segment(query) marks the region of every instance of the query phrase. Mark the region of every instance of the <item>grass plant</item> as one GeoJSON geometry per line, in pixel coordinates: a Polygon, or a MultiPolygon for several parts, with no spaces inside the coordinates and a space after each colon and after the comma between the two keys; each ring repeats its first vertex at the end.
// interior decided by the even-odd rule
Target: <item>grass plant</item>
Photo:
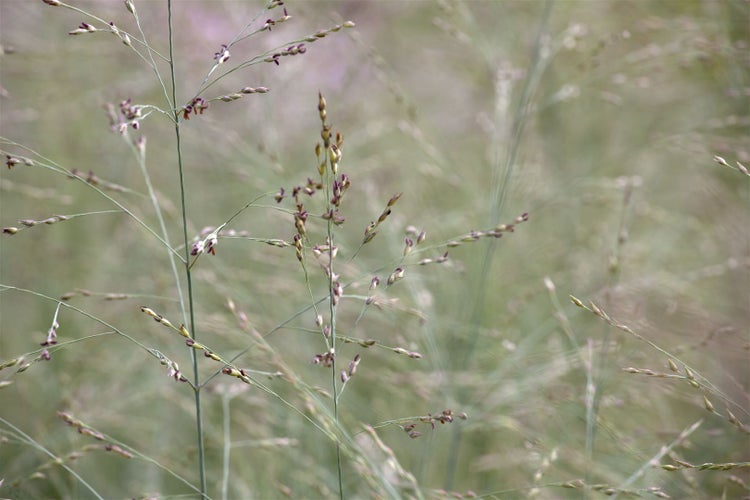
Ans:
{"type": "Polygon", "coordinates": [[[143,1],[12,0],[0,3],[0,150],[5,159],[0,188],[0,498],[741,498],[750,495],[750,104],[750,6],[745,2],[539,2],[143,1]]]}

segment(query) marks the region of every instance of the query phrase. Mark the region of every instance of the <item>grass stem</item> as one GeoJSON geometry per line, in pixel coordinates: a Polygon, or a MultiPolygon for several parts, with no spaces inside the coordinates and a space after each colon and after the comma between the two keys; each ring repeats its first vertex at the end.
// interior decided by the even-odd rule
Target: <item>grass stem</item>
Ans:
{"type": "MultiPolygon", "coordinates": [[[[185,271],[188,293],[188,305],[190,330],[194,339],[196,338],[192,278],[190,267],[190,249],[188,239],[185,179],[182,156],[179,110],[177,104],[176,76],[175,72],[173,20],[172,1],[168,0],[169,61],[171,76],[172,97],[175,131],[177,160],[179,176],[183,234],[185,257],[185,271]]],[[[206,491],[205,458],[202,419],[200,386],[196,350],[190,349],[193,369],[193,380],[195,404],[198,457],[198,463],[202,498],[207,498],[206,491]]]]}

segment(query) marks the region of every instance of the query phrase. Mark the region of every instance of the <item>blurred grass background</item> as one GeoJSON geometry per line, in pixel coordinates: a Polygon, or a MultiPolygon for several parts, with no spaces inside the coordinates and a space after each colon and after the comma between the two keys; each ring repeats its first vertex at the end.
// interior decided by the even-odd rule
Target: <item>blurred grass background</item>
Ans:
{"type": "MultiPolygon", "coordinates": [[[[364,359],[342,398],[341,421],[353,433],[388,420],[452,411],[470,416],[410,438],[396,425],[378,428],[379,436],[430,498],[440,489],[506,497],[574,498],[605,493],[553,485],[575,480],[617,488],[676,439],[672,457],[696,464],[748,461],[749,435],[727,420],[726,408],[750,426],[750,183],[738,170],[714,163],[713,155],[750,165],[749,3],[693,1],[472,2],[287,1],[291,20],[234,48],[229,65],[347,19],[358,25],[309,45],[307,53],[239,72],[206,92],[207,98],[250,86],[272,89],[231,103],[216,102],[183,125],[191,234],[221,223],[257,195],[295,186],[316,175],[313,148],[319,136],[317,91],[327,96],[329,121],[345,135],[341,170],[353,179],[341,209],[348,220],[337,237],[347,294],[364,295],[374,273],[384,279],[398,262],[407,225],[426,230],[430,248],[409,262],[442,254],[449,240],[530,214],[530,220],[497,241],[482,240],[452,248],[447,264],[407,267],[405,280],[381,293],[392,305],[370,310],[355,327],[362,301],[343,299],[339,312],[339,333],[423,353],[418,361],[383,349],[344,345],[337,355],[343,366],[359,352],[364,359]],[[689,365],[729,399],[692,387],[683,378],[662,378],[623,371],[630,367],[670,374],[665,355],[569,303],[568,294],[596,302],[608,314],[689,365]],[[349,264],[365,228],[395,192],[404,193],[378,236],[349,264]],[[586,395],[591,383],[596,386],[596,420],[586,395]],[[683,441],[677,436],[701,418],[702,425],[683,441]],[[705,411],[704,394],[720,415],[705,411]],[[556,285],[553,299],[544,277],[556,285]]],[[[25,145],[69,169],[76,168],[142,194],[112,194],[154,227],[156,223],[140,172],[123,138],[109,131],[103,105],[131,98],[134,103],[165,105],[152,73],[111,34],[66,35],[84,19],[76,13],[39,2],[5,0],[0,5],[1,97],[0,135],[25,145]]],[[[92,337],[106,328],[64,308],[59,319],[61,343],[81,338],[24,372],[2,371],[1,415],[60,457],[95,442],[63,424],[54,414],[64,410],[196,483],[193,399],[188,386],[173,383],[155,360],[115,335],[92,337]]],[[[189,356],[179,338],[138,311],[145,304],[179,324],[174,285],[166,254],[147,233],[122,214],[106,214],[32,228],[0,240],[0,282],[55,297],[75,289],[136,295],[120,302],[77,296],[69,301],[173,358],[188,372],[189,356]]],[[[335,497],[335,449],[327,438],[274,397],[222,376],[204,398],[210,495],[220,497],[224,417],[230,415],[232,448],[228,498],[335,497]]],[[[239,238],[221,240],[216,257],[203,257],[196,267],[197,338],[229,358],[253,343],[224,306],[229,296],[264,335],[311,303],[295,252],[239,238]]],[[[175,3],[178,92],[187,101],[200,83],[216,52],[262,8],[261,2],[184,1],[175,3]]],[[[0,224],[114,208],[86,186],[38,168],[19,165],[1,174],[0,224]]],[[[70,465],[106,498],[188,494],[190,490],[155,465],[93,450],[70,465]]],[[[29,478],[49,457],[15,441],[5,427],[0,452],[0,495],[16,498],[88,498],[90,494],[65,471],[52,467],[39,479],[29,478]]],[[[735,498],[749,494],[747,469],[670,472],[651,467],[627,487],[646,497],[662,492],[676,498],[735,498]]],[[[6,289],[0,295],[0,362],[37,349],[52,321],[56,303],[6,289]]],[[[182,239],[173,128],[154,113],[136,134],[147,137],[148,164],[174,243],[182,239]]],[[[324,349],[309,311],[267,337],[274,349],[306,383],[330,389],[330,373],[310,360],[324,349]]],[[[292,239],[294,223],[267,198],[231,224],[255,237],[292,239]]],[[[154,48],[167,53],[165,2],[135,2],[154,48]]],[[[75,2],[81,8],[134,33],[134,22],[120,2],[75,2]]],[[[344,461],[345,489],[350,498],[376,496],[353,461],[344,461]]],[[[378,475],[402,487],[387,457],[359,433],[359,452],[379,462],[378,475]]],[[[237,364],[259,370],[276,370],[269,354],[253,348],[237,364]]],[[[304,412],[304,403],[286,381],[270,380],[268,385],[304,412]]],[[[324,283],[312,266],[314,292],[322,297],[324,283]]],[[[201,359],[205,375],[217,367],[201,359]]]]}

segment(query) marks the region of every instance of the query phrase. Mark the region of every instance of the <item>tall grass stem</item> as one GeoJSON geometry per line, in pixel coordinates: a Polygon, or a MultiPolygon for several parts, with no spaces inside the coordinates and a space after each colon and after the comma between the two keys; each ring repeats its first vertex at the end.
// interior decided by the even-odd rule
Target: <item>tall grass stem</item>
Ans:
{"type": "MultiPolygon", "coordinates": [[[[179,174],[179,178],[185,258],[185,271],[188,293],[188,304],[190,331],[192,332],[192,339],[196,338],[193,297],[192,277],[190,267],[190,247],[188,237],[187,220],[186,195],[182,157],[179,111],[177,104],[177,96],[175,66],[172,0],[168,0],[169,61],[172,92],[172,109],[175,128],[177,163],[179,174]]],[[[202,419],[200,385],[196,350],[190,349],[192,362],[196,418],[196,425],[198,456],[198,463],[202,497],[207,499],[206,490],[205,458],[202,419]]]]}

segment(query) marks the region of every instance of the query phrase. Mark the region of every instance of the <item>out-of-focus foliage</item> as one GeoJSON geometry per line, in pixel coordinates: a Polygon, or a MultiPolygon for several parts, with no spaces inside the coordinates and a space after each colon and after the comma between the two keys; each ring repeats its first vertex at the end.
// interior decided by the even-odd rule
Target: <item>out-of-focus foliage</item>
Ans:
{"type": "MultiPolygon", "coordinates": [[[[688,498],[748,495],[747,467],[700,471],[686,466],[747,461],[750,414],[750,178],[741,171],[750,165],[749,3],[743,1],[387,2],[285,2],[291,19],[234,47],[227,66],[349,19],[357,25],[307,45],[306,53],[242,69],[202,94],[207,99],[250,86],[271,89],[230,102],[217,101],[182,125],[190,236],[221,224],[252,199],[270,193],[230,224],[248,237],[221,238],[215,256],[204,255],[195,266],[197,339],[247,369],[275,372],[281,358],[297,379],[262,379],[278,397],[228,377],[214,377],[203,397],[210,496],[221,497],[222,473],[229,473],[227,498],[337,497],[335,445],[302,415],[316,419],[297,383],[330,392],[331,371],[310,361],[325,349],[309,309],[312,299],[293,247],[277,248],[251,238],[292,240],[295,229],[288,202],[276,205],[272,194],[317,177],[314,147],[319,140],[318,91],[327,97],[328,121],[345,135],[340,170],[352,179],[340,210],[347,220],[337,231],[338,268],[345,290],[337,320],[339,336],[377,340],[379,346],[341,345],[337,353],[342,370],[359,353],[362,359],[340,400],[340,426],[350,435],[355,455],[343,458],[346,498],[394,494],[439,497],[446,491],[504,497],[579,498],[583,489],[688,498]],[[408,225],[428,236],[405,261],[405,278],[383,290],[388,275],[400,264],[408,225]],[[353,258],[367,227],[396,192],[404,193],[374,239],[353,258]],[[527,211],[530,219],[498,239],[485,237],[448,247],[450,241],[512,221],[527,211]],[[358,319],[374,275],[380,276],[379,302],[358,319]],[[228,297],[248,317],[244,326],[226,307],[228,297]],[[419,422],[451,409],[453,423],[419,422]],[[447,262],[418,266],[420,258],[437,259],[448,251],[447,262]],[[600,317],[569,302],[571,294],[598,312],[600,317]],[[411,439],[402,427],[414,421],[421,436],[411,439]],[[423,354],[415,360],[379,345],[423,354]],[[223,456],[226,435],[232,444],[229,466],[223,456]],[[252,331],[262,334],[269,344],[261,350],[252,331]],[[364,426],[375,426],[380,444],[364,426]]],[[[86,316],[64,307],[59,316],[59,343],[50,361],[1,370],[0,415],[58,457],[84,452],[65,463],[104,497],[193,494],[164,467],[197,484],[194,409],[190,387],[173,381],[155,359],[86,316]],[[63,424],[57,413],[62,410],[162,465],[84,447],[99,442],[63,424]]],[[[117,37],[102,32],[68,36],[84,17],[37,1],[0,2],[0,136],[29,147],[50,161],[133,191],[109,193],[152,227],[157,227],[144,180],[126,141],[110,129],[104,106],[125,101],[166,106],[154,74],[117,37]]],[[[79,289],[67,303],[97,317],[188,368],[190,358],[182,338],[140,313],[144,304],[180,324],[174,281],[166,252],[147,231],[119,212],[30,227],[0,240],[0,283],[56,298],[79,289]],[[129,294],[124,300],[103,300],[104,293],[129,294]]],[[[193,96],[218,52],[262,8],[260,2],[174,1],[178,94],[185,103],[193,96]]],[[[116,209],[85,184],[21,163],[0,173],[0,225],[20,228],[19,221],[116,209]]],[[[2,426],[0,496],[88,498],[91,493],[73,476],[2,426]]],[[[4,288],[0,293],[0,362],[36,355],[55,314],[56,303],[37,295],[4,288]]],[[[156,111],[129,135],[147,137],[147,165],[175,248],[182,237],[173,126],[156,111]]],[[[166,2],[134,2],[153,48],[167,55],[166,2]]],[[[72,2],[133,34],[136,24],[120,2],[72,2]]],[[[316,301],[327,293],[321,270],[309,260],[310,285],[316,301]]],[[[309,230],[324,244],[324,224],[311,218],[309,230]]],[[[202,376],[213,374],[218,365],[201,358],[202,376]]],[[[325,210],[318,195],[305,202],[319,214],[325,210]]],[[[28,154],[3,142],[2,151],[28,154]]]]}

